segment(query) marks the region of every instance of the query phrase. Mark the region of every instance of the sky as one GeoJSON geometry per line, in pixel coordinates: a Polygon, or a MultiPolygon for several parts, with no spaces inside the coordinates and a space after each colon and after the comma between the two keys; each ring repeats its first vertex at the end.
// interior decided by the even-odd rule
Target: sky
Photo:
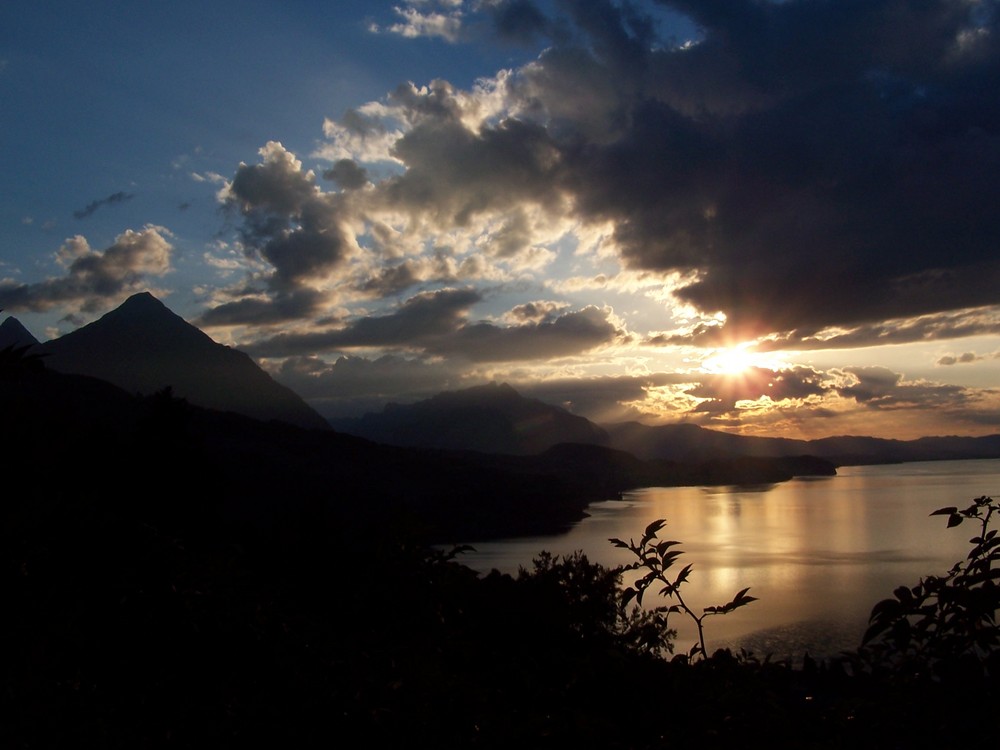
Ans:
{"type": "Polygon", "coordinates": [[[637,420],[650,424],[687,422],[740,434],[811,438],[849,434],[901,438],[1000,433],[1000,9],[996,0],[505,0],[62,2],[39,0],[0,5],[0,317],[14,316],[42,341],[67,333],[147,290],[218,342],[241,349],[327,417],[356,416],[443,392],[497,381],[601,423],[637,420]]]}

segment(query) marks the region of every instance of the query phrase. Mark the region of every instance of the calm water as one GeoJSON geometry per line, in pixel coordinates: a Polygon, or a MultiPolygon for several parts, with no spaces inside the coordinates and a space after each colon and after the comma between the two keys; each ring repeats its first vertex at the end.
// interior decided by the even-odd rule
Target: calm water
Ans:
{"type": "MultiPolygon", "coordinates": [[[[806,478],[760,487],[714,487],[652,488],[626,493],[622,500],[591,505],[589,516],[564,535],[479,543],[461,560],[474,570],[516,573],[544,549],[559,556],[581,550],[593,561],[612,566],[630,562],[629,553],[609,545],[608,537],[639,538],[648,523],[662,517],[668,521],[659,538],[680,540],[684,554],[676,568],[694,564],[684,598],[694,609],[727,603],[744,586],[760,599],[731,614],[706,619],[706,641],[710,651],[718,647],[745,648],[757,654],[799,660],[805,651],[818,658],[858,646],[872,606],[902,584],[912,585],[928,574],[942,574],[967,554],[973,527],[967,524],[948,530],[945,517],[928,517],[933,510],[950,505],[964,507],[981,495],[1000,496],[1000,459],[992,460],[934,462],[840,468],[836,477],[806,478]]],[[[676,614],[670,625],[678,629],[677,652],[686,651],[696,638],[694,629],[676,614]]]]}

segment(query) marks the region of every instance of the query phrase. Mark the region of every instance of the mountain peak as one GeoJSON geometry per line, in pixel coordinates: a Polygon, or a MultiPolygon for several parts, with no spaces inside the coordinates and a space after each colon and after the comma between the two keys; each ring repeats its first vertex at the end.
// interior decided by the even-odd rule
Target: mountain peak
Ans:
{"type": "Polygon", "coordinates": [[[274,419],[310,428],[328,429],[326,421],[293,392],[275,381],[244,353],[220,344],[173,312],[152,294],[143,292],[131,296],[121,305],[94,322],[41,346],[50,355],[45,364],[55,370],[100,378],[132,393],[152,394],[170,386],[174,395],[201,407],[238,413],[264,420],[274,419]]]}
{"type": "Polygon", "coordinates": [[[148,291],[132,294],[117,309],[121,311],[158,310],[156,311],[168,310],[165,304],[148,291]]]}
{"type": "Polygon", "coordinates": [[[0,349],[6,348],[12,346],[21,347],[34,345],[39,343],[37,339],[14,317],[8,317],[0,326],[0,349]]]}
{"type": "Polygon", "coordinates": [[[586,419],[536,399],[524,397],[508,384],[493,383],[443,392],[428,399],[407,405],[396,404],[389,406],[380,414],[370,413],[359,419],[333,420],[333,426],[338,430],[387,444],[438,449],[466,449],[484,452],[520,455],[537,454],[559,443],[603,444],[608,437],[603,430],[586,419]]]}

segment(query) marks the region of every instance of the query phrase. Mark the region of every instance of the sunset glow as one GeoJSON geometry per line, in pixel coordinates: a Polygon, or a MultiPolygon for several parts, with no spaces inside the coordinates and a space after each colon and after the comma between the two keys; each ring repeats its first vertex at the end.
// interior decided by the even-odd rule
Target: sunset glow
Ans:
{"type": "Polygon", "coordinates": [[[0,85],[4,85],[5,203],[0,222],[0,307],[42,340],[68,333],[146,289],[217,341],[244,351],[329,418],[352,416],[470,386],[500,381],[592,419],[684,421],[722,430],[795,436],[874,430],[882,437],[1000,432],[1000,273],[996,141],[1000,134],[1000,16],[982,4],[932,0],[899,13],[893,3],[742,2],[729,14],[718,4],[602,1],[599,24],[589,3],[382,0],[254,12],[225,0],[207,11],[185,0],[124,15],[105,1],[74,8],[43,0],[1,9],[0,85]],[[69,130],[52,127],[68,112],[80,113],[69,130]]]}

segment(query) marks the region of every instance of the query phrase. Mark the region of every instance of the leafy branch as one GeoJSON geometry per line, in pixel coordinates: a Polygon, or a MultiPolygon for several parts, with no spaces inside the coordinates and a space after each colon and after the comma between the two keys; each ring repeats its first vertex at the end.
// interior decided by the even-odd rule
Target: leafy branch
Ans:
{"type": "Polygon", "coordinates": [[[1000,627],[995,616],[1000,606],[1000,538],[990,524],[1000,505],[985,495],[976,499],[966,508],[944,507],[929,514],[947,516],[949,529],[973,520],[978,526],[977,532],[970,540],[972,547],[965,561],[958,561],[944,576],[928,576],[912,587],[900,586],[893,593],[895,597],[878,602],[872,610],[862,645],[870,655],[899,667],[907,666],[917,672],[929,666],[939,670],[949,664],[977,664],[980,671],[988,668],[988,661],[995,655],[1000,644],[1000,627]]]}
{"type": "Polygon", "coordinates": [[[677,601],[676,603],[655,608],[655,612],[662,613],[668,618],[670,614],[684,613],[697,625],[698,643],[690,649],[689,655],[692,659],[699,655],[706,659],[708,654],[704,634],[704,620],[711,615],[727,614],[758,599],[747,594],[749,587],[742,589],[727,604],[705,607],[699,615],[685,600],[681,588],[687,582],[693,566],[688,563],[675,575],[669,573],[683,552],[676,547],[681,543],[673,540],[659,540],[658,534],[666,524],[666,519],[659,519],[648,524],[638,544],[632,538],[628,542],[615,538],[608,540],[616,547],[629,550],[636,558],[633,562],[623,567],[623,571],[644,571],[646,572],[622,593],[625,605],[633,599],[640,605],[648,588],[657,583],[662,584],[658,595],[677,601]]]}

